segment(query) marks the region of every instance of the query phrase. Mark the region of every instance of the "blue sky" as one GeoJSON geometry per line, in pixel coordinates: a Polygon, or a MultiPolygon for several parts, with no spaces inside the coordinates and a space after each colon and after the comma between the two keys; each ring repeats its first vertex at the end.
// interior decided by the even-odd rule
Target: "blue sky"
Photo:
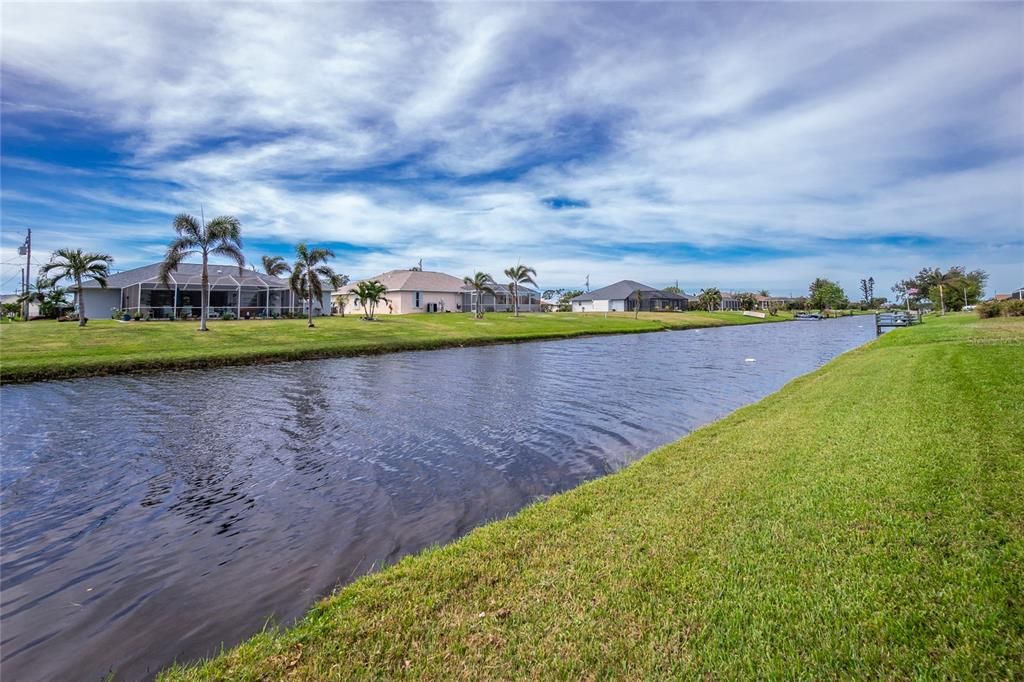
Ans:
{"type": "Polygon", "coordinates": [[[816,275],[838,279],[853,297],[860,277],[874,276],[883,295],[893,281],[926,266],[984,268],[992,274],[989,292],[1024,286],[1024,6],[1018,3],[726,4],[435,4],[8,3],[2,5],[2,222],[0,288],[10,292],[19,278],[17,247],[31,226],[38,263],[54,248],[69,246],[106,251],[121,270],[158,260],[171,235],[171,220],[177,212],[239,215],[248,256],[288,255],[300,239],[335,248],[337,269],[356,277],[415,264],[460,275],[480,269],[496,274],[518,261],[535,266],[543,287],[600,286],[627,277],[652,284],[802,292],[816,275]]]}

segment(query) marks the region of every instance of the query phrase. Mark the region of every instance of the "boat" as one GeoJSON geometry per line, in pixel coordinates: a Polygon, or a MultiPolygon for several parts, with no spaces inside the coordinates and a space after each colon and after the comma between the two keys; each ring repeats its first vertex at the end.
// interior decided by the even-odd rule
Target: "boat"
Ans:
{"type": "Polygon", "coordinates": [[[823,319],[821,315],[817,313],[797,313],[794,317],[795,320],[818,320],[823,319]]]}

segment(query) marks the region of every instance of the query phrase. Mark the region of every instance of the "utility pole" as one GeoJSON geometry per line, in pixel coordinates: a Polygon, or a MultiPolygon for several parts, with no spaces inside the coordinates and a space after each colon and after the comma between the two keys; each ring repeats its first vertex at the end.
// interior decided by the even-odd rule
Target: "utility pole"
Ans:
{"type": "MultiPolygon", "coordinates": [[[[26,239],[24,243],[19,249],[19,255],[26,255],[26,266],[23,270],[23,293],[27,294],[29,290],[31,271],[31,229],[28,229],[26,239]]],[[[23,305],[23,320],[27,321],[29,317],[30,303],[27,299],[23,305]]]]}

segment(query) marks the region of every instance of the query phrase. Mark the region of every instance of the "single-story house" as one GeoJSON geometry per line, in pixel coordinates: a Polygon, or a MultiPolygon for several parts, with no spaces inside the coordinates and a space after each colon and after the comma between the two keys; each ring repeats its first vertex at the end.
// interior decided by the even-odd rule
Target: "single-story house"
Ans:
{"type": "Polygon", "coordinates": [[[761,310],[766,311],[773,307],[784,310],[788,305],[796,300],[794,297],[768,296],[756,295],[757,307],[761,310]]]}
{"type": "MultiPolygon", "coordinates": [[[[351,283],[333,293],[336,308],[343,297],[346,308],[356,314],[364,313],[362,303],[354,291],[361,281],[378,281],[387,288],[387,302],[379,305],[374,313],[386,314],[436,313],[441,312],[469,312],[475,309],[477,292],[465,285],[463,279],[445,273],[419,270],[395,270],[351,283]]],[[[504,312],[513,310],[513,301],[508,285],[494,284],[492,288],[495,294],[484,293],[481,299],[481,310],[485,312],[504,312]]],[[[520,312],[540,311],[540,296],[538,292],[521,286],[518,293],[520,312]]]]}
{"type": "Polygon", "coordinates": [[[394,270],[353,282],[332,293],[336,309],[340,301],[344,302],[346,310],[358,314],[364,314],[362,303],[355,292],[357,285],[364,281],[378,281],[388,289],[386,295],[388,302],[379,304],[375,312],[381,314],[398,314],[446,312],[456,312],[462,309],[462,291],[464,284],[463,279],[439,272],[416,270],[394,270]]]}
{"type": "Polygon", "coordinates": [[[611,285],[571,298],[572,312],[631,312],[637,310],[638,302],[640,311],[672,311],[687,310],[689,303],[688,296],[660,290],[631,280],[622,280],[611,285]]]}
{"type": "Polygon", "coordinates": [[[739,293],[730,291],[721,291],[721,302],[717,309],[724,311],[742,311],[742,304],[739,293]]]}
{"type": "MultiPolygon", "coordinates": [[[[107,279],[107,287],[103,288],[94,280],[86,280],[83,284],[86,317],[97,319],[111,317],[113,311],[120,309],[133,316],[138,315],[159,319],[164,318],[199,317],[201,312],[202,264],[183,263],[170,275],[168,287],[159,278],[160,262],[147,265],[110,275],[107,279]]],[[[232,265],[210,264],[208,268],[209,296],[208,306],[210,317],[216,318],[228,312],[239,318],[246,316],[263,317],[294,313],[306,313],[306,302],[291,290],[287,280],[232,265]]],[[[314,315],[330,314],[330,293],[326,291],[321,301],[314,301],[314,315]]],[[[76,308],[80,300],[73,288],[76,308]]]]}
{"type": "MultiPolygon", "coordinates": [[[[17,303],[22,294],[19,293],[10,294],[0,295],[0,303],[5,304],[17,303]]],[[[29,319],[39,316],[40,312],[39,304],[35,302],[29,302],[29,319]]]]}
{"type": "MultiPolygon", "coordinates": [[[[514,309],[511,285],[507,284],[495,284],[491,286],[495,294],[483,293],[480,302],[480,309],[484,312],[510,312],[514,309]]],[[[539,312],[543,310],[540,292],[521,285],[517,287],[518,307],[520,312],[539,312]]],[[[462,290],[462,310],[468,312],[476,310],[477,292],[471,288],[465,286],[462,290]]]]}

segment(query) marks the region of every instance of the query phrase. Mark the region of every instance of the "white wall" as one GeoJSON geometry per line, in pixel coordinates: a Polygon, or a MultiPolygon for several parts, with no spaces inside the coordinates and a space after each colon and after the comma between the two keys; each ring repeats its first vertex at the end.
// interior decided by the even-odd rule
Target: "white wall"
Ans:
{"type": "Polygon", "coordinates": [[[121,304],[121,289],[117,289],[85,288],[83,299],[85,303],[85,316],[90,319],[110,319],[112,308],[119,308],[121,304]]]}
{"type": "Polygon", "coordinates": [[[597,299],[599,300],[577,302],[573,302],[573,312],[621,312],[625,311],[625,300],[619,300],[597,299]]]}

